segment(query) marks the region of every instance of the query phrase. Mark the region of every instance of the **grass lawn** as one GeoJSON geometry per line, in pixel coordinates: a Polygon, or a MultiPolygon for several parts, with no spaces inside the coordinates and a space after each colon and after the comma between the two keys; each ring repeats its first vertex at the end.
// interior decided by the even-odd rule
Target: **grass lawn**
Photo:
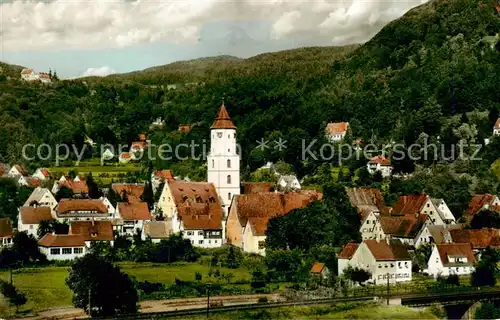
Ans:
{"type": "MultiPolygon", "coordinates": [[[[26,293],[29,301],[19,310],[24,311],[28,310],[37,311],[56,307],[72,305],[72,293],[66,285],[64,280],[69,276],[70,267],[45,267],[43,268],[28,268],[16,270],[13,275],[13,284],[21,291],[26,293]]],[[[169,285],[174,283],[176,278],[183,280],[195,280],[195,272],[200,272],[204,280],[208,278],[209,266],[193,263],[159,264],[124,262],[118,264],[121,270],[134,277],[139,281],[143,281],[158,282],[169,285]]],[[[246,269],[232,269],[220,268],[221,273],[232,273],[234,276],[231,281],[248,280],[252,277],[246,269]]],[[[0,273],[1,280],[9,281],[9,271],[4,271],[0,273]]]]}
{"type": "MultiPolygon", "coordinates": [[[[416,309],[400,306],[388,306],[371,302],[369,303],[351,303],[320,306],[306,306],[290,307],[275,309],[265,309],[254,311],[220,313],[211,315],[210,319],[439,319],[429,309],[416,309]]],[[[190,319],[199,319],[206,318],[206,316],[195,316],[191,317],[182,317],[190,319]]]]}
{"type": "MultiPolygon", "coordinates": [[[[137,280],[142,281],[158,282],[166,284],[173,284],[176,278],[186,281],[195,281],[195,273],[198,272],[202,274],[203,279],[209,278],[208,277],[209,266],[193,263],[158,264],[148,263],[141,263],[126,262],[118,264],[122,270],[131,276],[136,277],[137,280]]],[[[247,269],[238,269],[218,268],[222,274],[226,274],[230,273],[234,276],[230,282],[235,282],[243,280],[248,282],[251,278],[251,275],[247,269]]]]}

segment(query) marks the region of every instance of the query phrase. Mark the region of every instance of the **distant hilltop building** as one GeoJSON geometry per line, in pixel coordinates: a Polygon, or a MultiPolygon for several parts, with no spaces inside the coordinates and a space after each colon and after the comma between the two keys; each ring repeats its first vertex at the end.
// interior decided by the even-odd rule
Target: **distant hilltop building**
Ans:
{"type": "Polygon", "coordinates": [[[51,83],[52,81],[52,75],[48,73],[42,73],[38,74],[33,71],[33,69],[30,69],[26,68],[21,71],[21,78],[26,81],[40,81],[43,83],[51,83]]]}

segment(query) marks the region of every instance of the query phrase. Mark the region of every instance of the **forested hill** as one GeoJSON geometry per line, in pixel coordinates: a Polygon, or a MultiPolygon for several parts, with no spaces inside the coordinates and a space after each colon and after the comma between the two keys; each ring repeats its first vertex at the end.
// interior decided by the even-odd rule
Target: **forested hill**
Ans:
{"type": "Polygon", "coordinates": [[[161,116],[166,122],[165,128],[149,132],[154,143],[167,142],[175,143],[187,139],[207,139],[209,127],[224,95],[228,110],[238,128],[244,164],[254,168],[264,161],[281,158],[294,165],[301,176],[315,169],[301,161],[300,141],[322,136],[327,121],[349,121],[354,135],[382,144],[390,140],[412,143],[424,132],[432,138],[440,136],[442,142],[453,143],[464,137],[478,141],[490,135],[493,122],[498,113],[500,90],[500,57],[496,41],[500,26],[500,18],[492,0],[434,0],[409,12],[403,17],[389,24],[370,41],[362,46],[337,48],[325,47],[301,49],[263,55],[248,59],[226,57],[177,64],[134,73],[103,78],[59,82],[51,86],[28,85],[18,81],[5,81],[0,84],[0,138],[4,143],[0,145],[1,160],[12,162],[20,156],[20,145],[26,142],[55,144],[65,142],[83,143],[83,135],[88,135],[99,143],[124,143],[132,141],[138,133],[148,131],[152,120],[161,116]],[[256,141],[271,134],[273,138],[281,137],[289,142],[286,150],[261,152],[255,149],[256,141]],[[178,124],[200,123],[188,136],[181,136],[176,132],[178,124]],[[176,90],[167,90],[167,84],[197,82],[195,86],[180,87],[176,90]]]}

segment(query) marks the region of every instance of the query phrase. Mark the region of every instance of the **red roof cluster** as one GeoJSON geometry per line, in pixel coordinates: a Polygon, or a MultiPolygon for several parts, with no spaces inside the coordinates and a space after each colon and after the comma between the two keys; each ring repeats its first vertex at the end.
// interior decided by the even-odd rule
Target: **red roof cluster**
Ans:
{"type": "Polygon", "coordinates": [[[322,193],[316,191],[306,190],[301,192],[279,193],[275,192],[237,195],[234,201],[239,219],[244,227],[248,222],[256,235],[264,235],[267,228],[268,221],[274,217],[284,215],[295,209],[303,208],[316,200],[322,200],[322,193]]]}
{"type": "Polygon", "coordinates": [[[143,194],[145,189],[145,185],[143,184],[138,184],[118,183],[113,183],[112,186],[113,191],[121,197],[122,197],[125,192],[126,195],[129,203],[133,203],[142,202],[141,197],[143,194]]]}
{"type": "Polygon", "coordinates": [[[385,234],[388,234],[394,237],[409,238],[414,238],[418,233],[424,225],[426,220],[428,216],[425,214],[421,214],[416,217],[414,216],[392,217],[384,216],[380,216],[380,223],[385,234]]]}
{"type": "Polygon", "coordinates": [[[490,245],[495,247],[500,241],[500,229],[479,229],[481,230],[473,229],[459,229],[455,230],[450,230],[450,235],[454,243],[468,243],[472,245],[474,249],[481,249],[485,248],[490,245]]]}
{"type": "Polygon", "coordinates": [[[249,194],[267,192],[273,192],[274,190],[274,183],[266,182],[244,182],[243,185],[243,194],[249,194]]]}
{"type": "Polygon", "coordinates": [[[372,254],[377,261],[388,261],[407,260],[411,260],[407,250],[402,243],[398,240],[391,240],[389,245],[385,240],[381,241],[375,240],[364,240],[363,243],[365,243],[372,254]]]}

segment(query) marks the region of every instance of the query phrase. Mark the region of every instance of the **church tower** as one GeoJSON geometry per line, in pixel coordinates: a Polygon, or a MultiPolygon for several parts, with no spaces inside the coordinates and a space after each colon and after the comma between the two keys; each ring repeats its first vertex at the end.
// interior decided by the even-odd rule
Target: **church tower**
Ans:
{"type": "Polygon", "coordinates": [[[211,139],[210,152],[208,156],[208,182],[213,183],[222,202],[222,204],[227,215],[233,196],[240,194],[240,157],[237,152],[236,133],[236,127],[233,123],[223,102],[219,110],[216,118],[211,127],[211,139]]]}

